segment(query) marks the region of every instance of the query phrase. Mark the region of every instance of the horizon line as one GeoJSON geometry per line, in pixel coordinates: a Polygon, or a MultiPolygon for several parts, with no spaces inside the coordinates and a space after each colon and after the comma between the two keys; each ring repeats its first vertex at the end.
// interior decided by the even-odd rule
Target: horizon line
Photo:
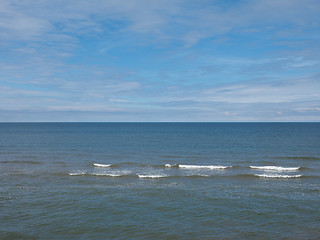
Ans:
{"type": "Polygon", "coordinates": [[[5,123],[320,123],[320,121],[4,121],[0,121],[0,124],[5,123]]]}

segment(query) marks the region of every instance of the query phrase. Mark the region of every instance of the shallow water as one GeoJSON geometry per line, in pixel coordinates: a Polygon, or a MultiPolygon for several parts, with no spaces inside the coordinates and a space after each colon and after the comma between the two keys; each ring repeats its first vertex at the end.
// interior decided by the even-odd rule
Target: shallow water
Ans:
{"type": "Polygon", "coordinates": [[[6,239],[210,239],[320,239],[320,123],[0,123],[0,238],[6,239]]]}

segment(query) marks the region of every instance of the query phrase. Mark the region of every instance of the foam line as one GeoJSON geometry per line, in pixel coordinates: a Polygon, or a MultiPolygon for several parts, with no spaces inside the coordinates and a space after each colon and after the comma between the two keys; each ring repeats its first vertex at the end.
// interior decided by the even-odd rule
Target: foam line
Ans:
{"type": "Polygon", "coordinates": [[[118,177],[125,176],[120,174],[105,173],[94,173],[89,175],[97,176],[101,176],[114,177],[118,177]]]}
{"type": "Polygon", "coordinates": [[[84,175],[89,176],[100,176],[115,177],[120,177],[125,175],[118,174],[108,173],[89,173],[83,172],[79,172],[77,173],[69,173],[70,176],[80,176],[84,175]]]}
{"type": "Polygon", "coordinates": [[[138,174],[138,177],[141,178],[163,178],[168,176],[166,175],[150,175],[138,174]]]}
{"type": "Polygon", "coordinates": [[[93,163],[93,166],[98,167],[103,167],[104,168],[109,167],[112,165],[110,164],[105,164],[93,163]]]}
{"type": "Polygon", "coordinates": [[[259,170],[268,171],[281,171],[279,172],[286,171],[297,171],[301,168],[299,167],[288,167],[272,166],[250,166],[250,168],[259,170]]]}
{"type": "Polygon", "coordinates": [[[88,174],[84,172],[79,172],[77,173],[69,173],[70,176],[76,176],[84,175],[88,174]]]}
{"type": "Polygon", "coordinates": [[[165,167],[168,168],[173,168],[178,167],[178,164],[165,164],[165,167]]]}
{"type": "Polygon", "coordinates": [[[265,178],[299,178],[303,176],[301,175],[288,175],[272,174],[255,174],[255,176],[265,178]]]}
{"type": "Polygon", "coordinates": [[[179,165],[179,168],[190,169],[211,169],[213,170],[224,169],[228,168],[228,166],[212,165],[179,165]]]}

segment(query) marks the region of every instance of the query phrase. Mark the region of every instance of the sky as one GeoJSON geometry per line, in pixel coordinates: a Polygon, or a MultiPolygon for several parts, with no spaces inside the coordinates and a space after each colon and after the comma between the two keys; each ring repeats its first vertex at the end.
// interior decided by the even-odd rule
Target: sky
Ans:
{"type": "Polygon", "coordinates": [[[78,121],[89,122],[192,122],[309,121],[320,121],[320,0],[163,0],[159,1],[141,0],[0,0],[0,122],[74,122],[78,121]]]}

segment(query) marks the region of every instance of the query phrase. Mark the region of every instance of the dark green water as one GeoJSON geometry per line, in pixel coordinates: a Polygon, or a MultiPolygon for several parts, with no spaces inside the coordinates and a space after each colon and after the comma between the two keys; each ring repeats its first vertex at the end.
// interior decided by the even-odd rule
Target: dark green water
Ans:
{"type": "Polygon", "coordinates": [[[0,123],[0,239],[320,239],[320,123],[0,123]]]}

